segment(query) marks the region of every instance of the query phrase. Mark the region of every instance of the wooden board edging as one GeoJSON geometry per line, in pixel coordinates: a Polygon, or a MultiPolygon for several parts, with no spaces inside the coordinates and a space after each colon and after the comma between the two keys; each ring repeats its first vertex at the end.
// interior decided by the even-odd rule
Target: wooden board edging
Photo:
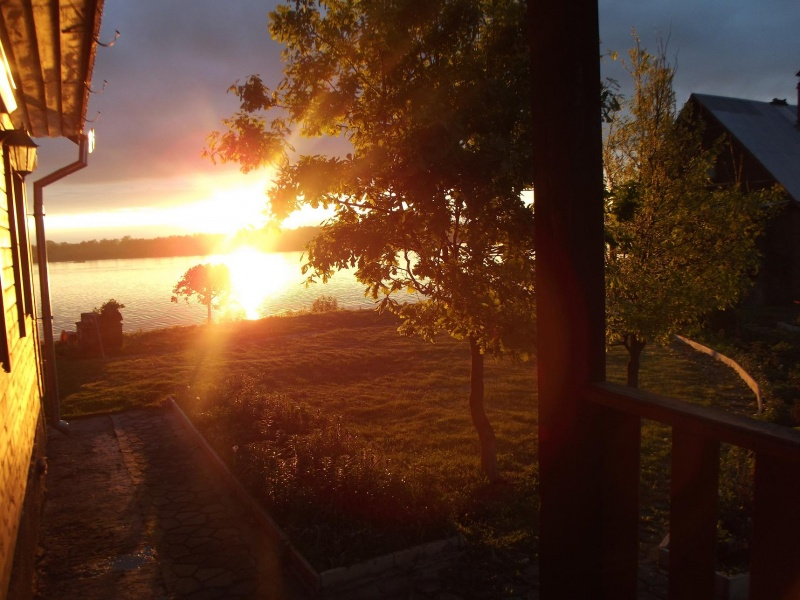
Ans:
{"type": "Polygon", "coordinates": [[[679,335],[674,335],[676,339],[688,345],[694,349],[710,356],[732,368],[756,395],[757,407],[757,413],[761,414],[763,410],[763,401],[759,384],[747,371],[731,358],[719,353],[712,349],[692,340],[679,335]]]}

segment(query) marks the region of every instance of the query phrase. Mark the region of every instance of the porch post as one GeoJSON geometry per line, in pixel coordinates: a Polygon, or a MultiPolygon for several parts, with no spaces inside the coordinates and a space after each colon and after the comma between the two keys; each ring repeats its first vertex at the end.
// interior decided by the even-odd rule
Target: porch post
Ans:
{"type": "Polygon", "coordinates": [[[582,394],[588,383],[605,379],[603,233],[603,192],[601,143],[598,9],[596,0],[561,2],[550,0],[530,0],[529,9],[533,90],[535,232],[537,264],[536,268],[540,489],[540,580],[542,600],[554,598],[587,599],[603,598],[604,553],[602,451],[596,410],[582,394]]]}

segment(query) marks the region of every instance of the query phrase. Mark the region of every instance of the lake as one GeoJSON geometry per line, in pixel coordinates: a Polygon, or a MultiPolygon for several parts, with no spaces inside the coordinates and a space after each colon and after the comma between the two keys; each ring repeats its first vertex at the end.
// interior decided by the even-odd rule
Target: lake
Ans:
{"type": "MultiPolygon", "coordinates": [[[[233,287],[232,298],[226,309],[212,311],[212,319],[248,318],[253,319],[293,311],[308,310],[316,298],[324,295],[336,298],[340,309],[374,308],[374,301],[364,297],[364,288],[350,271],[337,272],[327,284],[319,283],[306,287],[300,270],[302,252],[264,253],[253,250],[246,250],[227,255],[90,261],[77,263],[57,262],[49,265],[54,332],[57,339],[62,330],[74,331],[81,312],[90,312],[112,298],[126,306],[122,311],[124,332],[133,332],[179,325],[198,324],[206,322],[206,308],[192,299],[188,304],[182,299],[175,303],[171,301],[173,287],[187,270],[194,265],[211,262],[223,262],[229,265],[233,287]]],[[[34,273],[35,281],[38,288],[38,273],[34,273]]]]}

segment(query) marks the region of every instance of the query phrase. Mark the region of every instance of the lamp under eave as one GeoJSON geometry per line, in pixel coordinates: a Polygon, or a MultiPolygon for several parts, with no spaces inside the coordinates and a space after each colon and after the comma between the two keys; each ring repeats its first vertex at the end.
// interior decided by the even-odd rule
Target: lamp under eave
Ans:
{"type": "Polygon", "coordinates": [[[38,146],[24,130],[18,129],[0,131],[0,143],[7,148],[11,159],[12,167],[16,172],[20,174],[23,178],[35,170],[37,165],[37,152],[38,146]]]}

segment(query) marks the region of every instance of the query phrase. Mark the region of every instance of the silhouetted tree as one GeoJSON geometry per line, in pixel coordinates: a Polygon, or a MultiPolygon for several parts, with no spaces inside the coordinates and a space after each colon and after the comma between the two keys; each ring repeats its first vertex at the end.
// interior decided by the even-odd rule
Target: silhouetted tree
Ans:
{"type": "Polygon", "coordinates": [[[227,298],[230,292],[230,275],[228,267],[224,264],[198,264],[188,269],[177,283],[173,289],[172,301],[177,302],[179,297],[183,296],[187,304],[190,298],[195,297],[197,302],[207,307],[207,323],[212,323],[212,308],[218,308],[227,298]]]}
{"type": "Polygon", "coordinates": [[[494,433],[484,409],[483,363],[485,353],[529,352],[533,339],[534,309],[533,210],[521,197],[531,183],[529,58],[524,0],[405,0],[346,2],[299,0],[280,5],[270,16],[270,33],[285,46],[283,80],[271,91],[257,75],[231,88],[240,100],[240,111],[223,122],[228,131],[211,133],[207,154],[213,159],[239,162],[243,171],[278,162],[280,169],[270,194],[272,212],[280,218],[303,204],[335,208],[335,213],[308,247],[308,278],[326,280],[337,270],[350,267],[382,309],[397,313],[404,321],[399,331],[433,340],[441,330],[469,341],[472,374],[469,407],[480,440],[482,468],[492,481],[498,478],[494,433]],[[296,126],[306,136],[334,135],[346,139],[353,149],[346,157],[301,156],[289,161],[289,138],[296,126]],[[417,294],[416,303],[396,297],[406,289],[417,294]]]}

